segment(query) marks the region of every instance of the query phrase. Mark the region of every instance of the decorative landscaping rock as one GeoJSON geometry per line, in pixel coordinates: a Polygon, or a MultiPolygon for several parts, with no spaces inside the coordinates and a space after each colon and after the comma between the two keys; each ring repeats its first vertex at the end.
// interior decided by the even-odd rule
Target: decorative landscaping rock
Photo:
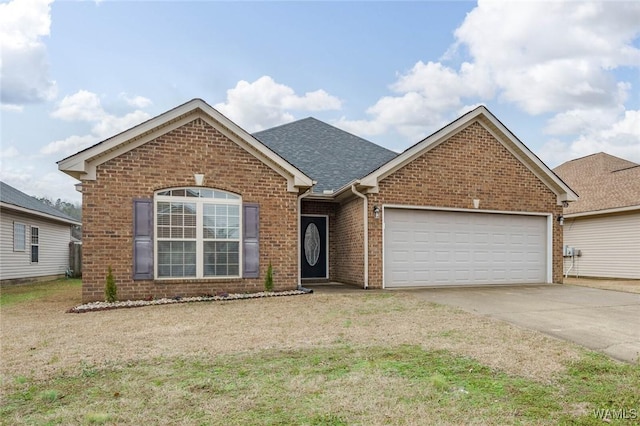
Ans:
{"type": "Polygon", "coordinates": [[[169,304],[197,302],[218,301],[228,301],[235,300],[252,299],[268,297],[289,296],[299,295],[312,293],[313,291],[308,289],[304,289],[276,292],[264,292],[240,294],[235,294],[221,293],[220,295],[212,296],[184,297],[178,295],[171,298],[166,298],[150,300],[136,300],[118,301],[111,303],[102,301],[83,304],[70,308],[66,313],[79,313],[117,309],[169,304]]]}

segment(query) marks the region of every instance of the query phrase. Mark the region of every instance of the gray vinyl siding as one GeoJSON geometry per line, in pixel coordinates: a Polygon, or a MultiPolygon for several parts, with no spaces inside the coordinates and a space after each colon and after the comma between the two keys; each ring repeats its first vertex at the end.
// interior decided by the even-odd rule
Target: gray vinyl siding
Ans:
{"type": "MultiPolygon", "coordinates": [[[[600,277],[636,279],[640,279],[640,211],[612,215],[566,219],[564,225],[564,244],[581,250],[581,256],[576,258],[574,268],[570,271],[569,276],[600,277]]],[[[570,268],[571,258],[565,258],[565,272],[570,268]]]]}
{"type": "Polygon", "coordinates": [[[3,209],[0,215],[0,280],[36,277],[64,274],[68,266],[69,258],[69,244],[71,240],[71,225],[58,223],[33,216],[14,212],[3,209]],[[25,251],[13,251],[13,225],[15,221],[26,225],[26,240],[25,251]],[[39,263],[31,263],[31,227],[39,227],[39,263]]]}

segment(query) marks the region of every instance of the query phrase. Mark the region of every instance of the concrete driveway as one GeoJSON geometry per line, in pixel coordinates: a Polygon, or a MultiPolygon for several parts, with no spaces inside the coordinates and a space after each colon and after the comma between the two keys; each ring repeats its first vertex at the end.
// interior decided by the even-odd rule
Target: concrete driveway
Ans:
{"type": "Polygon", "coordinates": [[[602,352],[614,358],[629,362],[638,362],[640,351],[640,294],[629,293],[576,286],[544,284],[528,286],[509,286],[474,288],[452,288],[412,290],[417,297],[436,303],[454,306],[469,312],[490,316],[522,327],[536,330],[549,335],[577,343],[588,348],[602,352]]]}

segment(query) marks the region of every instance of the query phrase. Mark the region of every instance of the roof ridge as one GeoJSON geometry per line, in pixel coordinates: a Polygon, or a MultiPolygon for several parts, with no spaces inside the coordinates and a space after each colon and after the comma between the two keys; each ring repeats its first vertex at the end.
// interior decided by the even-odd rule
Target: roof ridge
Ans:
{"type": "Polygon", "coordinates": [[[632,169],[636,168],[640,168],[640,164],[635,164],[637,165],[621,168],[622,169],[612,170],[611,173],[612,173],[629,170],[632,169]]]}
{"type": "Polygon", "coordinates": [[[278,129],[282,127],[291,125],[292,124],[310,120],[319,121],[321,121],[310,116],[305,118],[299,119],[285,123],[280,124],[275,126],[264,129],[254,132],[250,134],[254,136],[260,133],[273,130],[278,129]]]}

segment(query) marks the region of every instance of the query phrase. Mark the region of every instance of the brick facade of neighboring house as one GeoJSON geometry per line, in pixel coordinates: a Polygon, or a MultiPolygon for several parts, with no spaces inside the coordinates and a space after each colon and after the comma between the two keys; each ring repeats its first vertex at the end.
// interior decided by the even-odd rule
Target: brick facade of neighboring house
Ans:
{"type": "MultiPolygon", "coordinates": [[[[82,182],[84,225],[84,251],[83,301],[103,300],[107,267],[112,266],[120,299],[154,298],[211,294],[222,292],[262,292],[267,266],[272,263],[276,290],[294,289],[306,283],[332,281],[372,288],[442,284],[416,278],[403,284],[385,276],[385,214],[389,208],[410,210],[421,218],[421,209],[454,212],[464,218],[521,216],[542,225],[532,252],[536,257],[533,278],[515,268],[506,272],[518,283],[562,282],[562,236],[558,221],[563,202],[575,200],[576,195],[482,106],[474,110],[399,155],[314,119],[306,119],[250,135],[201,100],[194,100],[59,162],[59,168],[82,182]],[[224,214],[237,211],[238,204],[260,214],[224,214]],[[241,231],[233,228],[233,220],[247,221],[241,231]],[[153,217],[154,222],[139,213],[139,205],[153,217]],[[190,197],[211,197],[188,204],[190,197]],[[198,174],[204,175],[204,182],[198,182],[198,174]]],[[[406,253],[408,273],[423,267],[414,262],[413,247],[406,253]]],[[[473,285],[499,283],[497,275],[474,280],[473,285]]],[[[506,237],[518,246],[522,237],[515,231],[506,237]]],[[[457,264],[449,262],[450,272],[456,273],[457,264]]],[[[461,250],[475,250],[471,245],[461,250]]]]}

